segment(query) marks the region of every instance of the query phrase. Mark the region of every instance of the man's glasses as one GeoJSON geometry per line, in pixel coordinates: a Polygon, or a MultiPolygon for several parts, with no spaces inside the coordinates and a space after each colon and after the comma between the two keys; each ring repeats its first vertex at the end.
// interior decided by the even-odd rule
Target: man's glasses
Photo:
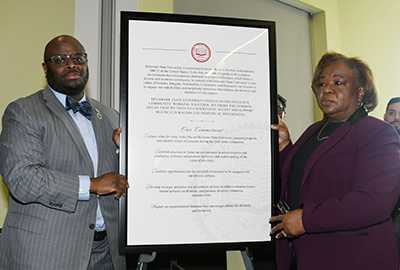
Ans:
{"type": "Polygon", "coordinates": [[[283,200],[279,200],[276,206],[277,207],[279,211],[282,215],[287,213],[290,212],[290,208],[288,204],[283,200]]]}
{"type": "Polygon", "coordinates": [[[70,60],[71,58],[72,63],[76,65],[82,65],[86,63],[87,59],[87,54],[85,53],[75,53],[77,54],[65,55],[55,55],[44,61],[46,63],[51,60],[53,65],[57,67],[65,66],[67,63],[69,58],[70,60]]]}
{"type": "Polygon", "coordinates": [[[285,107],[281,106],[278,106],[277,111],[278,114],[281,118],[283,120],[285,113],[285,107]]]}

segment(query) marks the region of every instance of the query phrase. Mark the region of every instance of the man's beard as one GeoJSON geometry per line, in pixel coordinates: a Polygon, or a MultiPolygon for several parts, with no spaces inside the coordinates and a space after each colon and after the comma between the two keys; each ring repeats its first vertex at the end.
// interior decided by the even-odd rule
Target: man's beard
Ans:
{"type": "MultiPolygon", "coordinates": [[[[50,68],[49,70],[48,68],[46,77],[49,84],[54,90],[63,94],[70,96],[72,96],[80,94],[84,89],[87,83],[89,75],[89,71],[87,67],[86,66],[84,70],[82,73],[82,77],[78,79],[73,83],[69,85],[65,83],[62,79],[62,78],[55,76],[55,75],[50,68]]],[[[79,71],[72,71],[70,72],[75,72],[79,73],[79,71]]]]}
{"type": "Polygon", "coordinates": [[[396,126],[395,125],[396,132],[397,130],[398,135],[400,135],[400,127],[396,126]]]}
{"type": "Polygon", "coordinates": [[[400,134],[400,126],[395,126],[394,123],[399,123],[399,121],[391,121],[393,122],[389,122],[396,130],[398,134],[399,136],[400,134]]]}

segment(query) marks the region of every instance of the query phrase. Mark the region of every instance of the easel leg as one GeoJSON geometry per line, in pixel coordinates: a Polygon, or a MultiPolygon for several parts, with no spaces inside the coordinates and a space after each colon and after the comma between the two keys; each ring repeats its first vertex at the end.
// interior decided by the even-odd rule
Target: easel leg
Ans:
{"type": "Polygon", "coordinates": [[[170,270],[185,270],[185,269],[177,264],[177,261],[171,261],[170,264],[170,270]]]}
{"type": "Polygon", "coordinates": [[[156,256],[156,252],[154,250],[151,255],[147,254],[140,254],[139,257],[136,270],[146,270],[147,268],[148,263],[153,262],[156,256]]]}
{"type": "Polygon", "coordinates": [[[246,247],[245,251],[241,251],[242,256],[243,260],[243,261],[245,265],[246,270],[254,270],[253,260],[253,256],[250,250],[246,247]]]}

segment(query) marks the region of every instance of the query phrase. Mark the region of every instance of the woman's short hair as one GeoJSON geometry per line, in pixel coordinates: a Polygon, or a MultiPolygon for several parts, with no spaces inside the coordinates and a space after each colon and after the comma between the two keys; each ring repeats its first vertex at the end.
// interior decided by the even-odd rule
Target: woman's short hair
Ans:
{"type": "Polygon", "coordinates": [[[319,86],[319,80],[324,68],[331,64],[338,63],[344,63],[349,67],[352,72],[358,86],[359,87],[365,87],[363,102],[364,106],[368,112],[372,111],[377,105],[377,93],[373,76],[372,72],[367,63],[356,57],[347,57],[342,54],[334,52],[328,52],[322,56],[315,70],[311,85],[312,89],[315,93],[319,86]]]}

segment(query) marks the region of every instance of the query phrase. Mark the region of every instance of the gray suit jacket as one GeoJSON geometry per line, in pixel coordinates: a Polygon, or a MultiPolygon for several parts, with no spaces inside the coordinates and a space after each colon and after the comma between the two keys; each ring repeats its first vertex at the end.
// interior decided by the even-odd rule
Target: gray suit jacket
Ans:
{"type": "MultiPolygon", "coordinates": [[[[19,99],[8,106],[3,117],[3,128],[0,137],[0,171],[10,192],[9,207],[0,239],[0,269],[25,269],[52,270],[59,269],[68,270],[87,269],[93,241],[97,202],[99,202],[106,225],[111,252],[115,269],[126,269],[125,257],[118,255],[118,202],[112,195],[98,196],[91,193],[89,201],[78,201],[79,175],[94,175],[92,161],[79,131],[71,117],[48,87],[28,97],[19,99]]],[[[112,139],[113,130],[118,127],[118,114],[113,110],[92,99],[88,99],[93,108],[98,110],[102,118],[97,117],[94,110],[92,122],[97,141],[98,153],[98,175],[113,171],[118,172],[118,159],[115,145],[112,139]]]]}

